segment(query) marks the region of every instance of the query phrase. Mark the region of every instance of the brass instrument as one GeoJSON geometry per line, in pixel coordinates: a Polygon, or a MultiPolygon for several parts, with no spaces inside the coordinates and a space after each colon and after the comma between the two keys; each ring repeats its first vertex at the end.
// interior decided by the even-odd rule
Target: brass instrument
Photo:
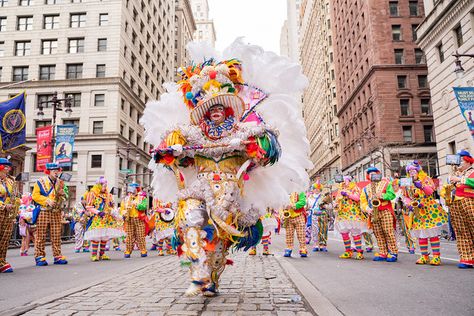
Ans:
{"type": "Polygon", "coordinates": [[[283,213],[283,218],[286,219],[290,218],[290,211],[289,210],[285,210],[283,213]]]}
{"type": "MultiPolygon", "coordinates": [[[[446,205],[446,206],[450,207],[452,204],[454,200],[454,197],[456,188],[455,184],[449,183],[448,181],[448,183],[444,185],[445,196],[444,197],[446,205]]],[[[455,170],[456,165],[451,165],[451,171],[449,176],[456,175],[458,174],[455,170]]]]}
{"type": "MultiPolygon", "coordinates": [[[[374,223],[378,222],[378,220],[379,214],[378,209],[381,203],[381,201],[377,198],[373,198],[372,201],[372,207],[373,211],[371,219],[371,222],[374,223]]],[[[377,183],[373,182],[371,182],[371,190],[372,196],[376,195],[376,191],[377,183]]]]}
{"type": "Polygon", "coordinates": [[[54,204],[52,208],[50,209],[54,212],[60,212],[62,208],[62,204],[66,201],[66,197],[64,191],[64,183],[61,179],[57,179],[54,188],[55,195],[54,198],[54,204]]]}

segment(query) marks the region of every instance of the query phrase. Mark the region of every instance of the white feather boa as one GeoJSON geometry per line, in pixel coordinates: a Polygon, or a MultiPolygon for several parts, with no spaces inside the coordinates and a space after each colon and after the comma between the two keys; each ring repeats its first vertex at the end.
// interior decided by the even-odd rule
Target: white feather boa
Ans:
{"type": "MultiPolygon", "coordinates": [[[[257,168],[250,172],[250,179],[245,182],[244,195],[239,203],[242,210],[245,214],[250,210],[257,210],[263,215],[267,207],[278,209],[288,205],[288,196],[293,192],[301,192],[306,190],[309,185],[308,169],[312,168],[312,164],[309,159],[309,145],[302,116],[302,105],[299,98],[308,81],[302,73],[300,65],[292,62],[287,57],[281,57],[271,52],[266,52],[258,46],[244,44],[241,39],[237,39],[223,54],[224,59],[238,58],[242,63],[244,80],[248,84],[259,88],[267,93],[269,97],[257,106],[256,110],[262,117],[266,123],[276,129],[280,133],[278,138],[282,149],[282,155],[279,161],[273,166],[257,168]]],[[[167,93],[163,94],[159,101],[148,102],[141,122],[146,132],[145,140],[157,148],[167,131],[178,125],[190,125],[189,113],[176,84],[166,83],[167,93]]],[[[154,173],[152,184],[156,198],[166,201],[176,201],[178,194],[178,190],[174,174],[166,168],[156,165],[152,160],[148,166],[154,173]]],[[[197,62],[202,62],[204,58],[219,57],[218,53],[208,48],[204,48],[202,44],[190,43],[188,47],[192,57],[197,62]]],[[[196,178],[196,170],[183,170],[187,184],[193,183],[196,178]]]]}

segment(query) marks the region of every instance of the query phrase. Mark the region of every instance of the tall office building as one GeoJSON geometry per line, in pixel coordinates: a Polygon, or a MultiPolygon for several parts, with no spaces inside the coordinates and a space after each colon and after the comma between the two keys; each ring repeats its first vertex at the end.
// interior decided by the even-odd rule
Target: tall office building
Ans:
{"type": "Polygon", "coordinates": [[[175,26],[175,61],[174,63],[176,67],[179,67],[186,64],[190,61],[189,58],[189,54],[186,49],[187,43],[193,40],[193,35],[196,30],[196,25],[191,6],[190,0],[175,0],[176,9],[175,26]]]}
{"type": "MultiPolygon", "coordinates": [[[[138,122],[147,100],[156,99],[163,90],[162,83],[174,79],[175,29],[175,2],[160,0],[141,1],[119,0],[80,0],[74,1],[58,0],[36,1],[30,0],[12,1],[0,0],[0,100],[26,90],[27,145],[33,149],[26,156],[25,171],[31,172],[30,188],[41,174],[36,171],[36,128],[51,124],[53,115],[50,103],[46,103],[56,90],[60,98],[72,95],[72,112],[69,118],[64,111],[58,113],[55,124],[75,124],[78,128],[73,155],[72,180],[69,184],[72,203],[82,195],[88,186],[93,185],[99,176],[105,175],[109,181],[109,185],[123,188],[125,179],[120,170],[128,169],[137,174],[147,173],[149,144],[144,143],[144,131],[138,122]],[[44,119],[37,116],[39,103],[45,106],[44,119]]],[[[137,175],[134,179],[146,186],[150,183],[150,175],[137,175]]]]}
{"type": "Polygon", "coordinates": [[[214,22],[209,17],[209,5],[207,0],[191,0],[191,4],[194,17],[196,25],[196,30],[194,34],[194,40],[198,41],[207,42],[213,47],[215,47],[216,38],[216,34],[214,26],[214,22]]]}

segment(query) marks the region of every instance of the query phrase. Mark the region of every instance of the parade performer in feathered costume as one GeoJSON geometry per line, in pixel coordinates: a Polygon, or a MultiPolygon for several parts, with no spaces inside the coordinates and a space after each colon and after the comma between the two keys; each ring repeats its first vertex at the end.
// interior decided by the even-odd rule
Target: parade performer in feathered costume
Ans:
{"type": "Polygon", "coordinates": [[[84,239],[90,241],[92,249],[91,256],[91,261],[107,260],[111,260],[105,253],[107,242],[111,239],[120,237],[124,235],[123,231],[117,226],[117,218],[120,216],[117,209],[116,210],[112,194],[109,193],[107,186],[107,180],[103,176],[98,178],[94,186],[83,195],[83,200],[86,210],[90,217],[88,221],[87,230],[84,235],[84,239]]]}
{"type": "MultiPolygon", "coordinates": [[[[278,225],[278,223],[272,210],[268,208],[266,214],[260,218],[263,228],[263,233],[261,239],[261,243],[263,247],[263,255],[271,255],[269,248],[269,246],[271,243],[271,239],[272,231],[275,231],[278,225]]],[[[249,255],[257,255],[257,246],[252,246],[249,252],[249,255]]]]}
{"type": "Polygon", "coordinates": [[[46,233],[49,228],[54,260],[54,264],[62,265],[69,263],[61,252],[62,213],[63,209],[63,204],[68,198],[67,188],[64,183],[59,177],[62,171],[57,163],[47,163],[45,173],[47,175],[39,179],[35,184],[33,190],[32,197],[35,203],[40,205],[41,209],[37,221],[37,227],[35,239],[35,260],[37,266],[47,266],[48,264],[45,257],[46,253],[45,251],[46,233]]]}
{"type": "Polygon", "coordinates": [[[290,204],[285,208],[283,212],[284,220],[284,224],[286,231],[286,248],[284,253],[284,257],[291,257],[292,252],[294,245],[294,235],[296,231],[296,233],[299,244],[299,253],[301,257],[307,257],[307,251],[305,239],[306,215],[306,194],[303,192],[293,192],[290,196],[290,204]]]}
{"type": "Polygon", "coordinates": [[[6,256],[9,243],[12,233],[14,225],[13,225],[17,215],[15,208],[15,204],[17,203],[14,193],[16,184],[14,180],[8,174],[11,169],[11,162],[5,158],[0,158],[0,273],[8,273],[13,272],[11,265],[6,260],[6,256]]]}
{"type": "Polygon", "coordinates": [[[329,219],[328,211],[332,208],[331,198],[329,194],[322,193],[323,188],[318,179],[312,186],[312,190],[307,195],[307,200],[308,220],[306,225],[307,229],[306,237],[310,239],[306,241],[308,245],[312,240],[313,244],[312,252],[327,252],[327,247],[329,219]]]}
{"type": "Polygon", "coordinates": [[[152,233],[153,246],[152,246],[151,250],[158,250],[158,255],[163,257],[164,253],[165,248],[168,254],[174,254],[171,243],[171,238],[174,233],[174,222],[175,212],[172,203],[163,203],[158,199],[154,198],[152,207],[155,223],[155,227],[152,233]]]}
{"type": "Polygon", "coordinates": [[[145,193],[141,191],[141,186],[137,183],[133,183],[128,186],[128,195],[121,201],[120,214],[123,216],[126,235],[126,249],[124,253],[124,258],[130,258],[135,243],[137,243],[141,253],[141,257],[147,257],[146,242],[145,243],[146,231],[146,222],[145,224],[146,211],[148,207],[148,200],[145,193]]]}
{"type": "Polygon", "coordinates": [[[379,249],[379,253],[376,253],[373,260],[378,261],[396,262],[398,258],[398,251],[397,242],[395,234],[395,229],[396,221],[393,208],[391,201],[395,198],[395,196],[390,179],[382,178],[377,182],[370,174],[380,174],[380,171],[375,167],[369,167],[366,172],[367,180],[371,181],[362,191],[360,197],[360,203],[362,211],[370,214],[370,223],[375,235],[379,249]]]}
{"type": "Polygon", "coordinates": [[[344,176],[344,181],[340,185],[336,195],[337,211],[335,222],[335,229],[341,234],[345,248],[345,252],[339,257],[343,259],[348,259],[352,258],[353,252],[351,248],[351,235],[354,242],[357,254],[355,259],[360,260],[364,258],[363,254],[361,234],[368,231],[367,220],[367,216],[361,211],[360,204],[360,197],[361,191],[355,182],[353,181],[351,176],[344,176]]]}
{"type": "Polygon", "coordinates": [[[301,67],[283,58],[254,46],[244,45],[240,39],[224,52],[225,57],[214,59],[218,55],[199,43],[188,45],[193,60],[198,62],[180,70],[182,80],[176,84],[166,83],[168,92],[162,95],[160,101],[148,103],[142,119],[146,132],[146,141],[158,147],[154,153],[155,162],[148,167],[154,170],[154,196],[165,201],[174,201],[178,197],[176,222],[177,234],[175,240],[179,254],[184,256],[191,269],[191,283],[185,294],[189,296],[201,293],[208,296],[216,295],[220,275],[229,261],[226,257],[231,246],[247,250],[258,243],[262,235],[262,226],[259,219],[267,207],[279,209],[285,205],[289,193],[308,187],[308,176],[305,169],[312,166],[307,157],[309,147],[301,114],[301,104],[298,97],[308,80],[301,74],[301,67]]]}
{"type": "Polygon", "coordinates": [[[406,170],[407,174],[411,177],[413,184],[404,188],[404,192],[405,204],[413,215],[410,218],[414,220],[408,225],[412,227],[410,231],[412,237],[417,238],[422,256],[417,260],[416,264],[429,264],[437,266],[441,264],[440,257],[440,237],[442,230],[447,228],[448,219],[447,214],[442,207],[439,202],[434,199],[434,184],[432,180],[422,169],[418,162],[416,161],[407,165],[406,170]],[[433,254],[433,257],[430,261],[428,249],[428,240],[430,242],[433,254]]]}
{"type": "Polygon", "coordinates": [[[461,165],[457,168],[456,172],[449,177],[450,186],[444,188],[443,193],[446,203],[450,208],[451,220],[455,232],[457,248],[460,255],[460,262],[457,266],[462,269],[470,268],[474,268],[474,166],[474,159],[467,150],[462,150],[457,154],[461,156],[461,165]]]}

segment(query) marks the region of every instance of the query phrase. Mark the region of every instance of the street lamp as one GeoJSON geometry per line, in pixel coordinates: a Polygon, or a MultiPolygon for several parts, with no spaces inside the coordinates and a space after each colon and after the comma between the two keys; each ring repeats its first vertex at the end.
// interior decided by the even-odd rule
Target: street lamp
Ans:
{"type": "Polygon", "coordinates": [[[474,58],[474,54],[459,54],[457,51],[456,53],[452,55],[452,56],[456,57],[455,62],[455,66],[454,73],[455,73],[457,78],[461,80],[464,75],[465,70],[464,69],[461,62],[460,57],[467,57],[474,58]]]}
{"type": "Polygon", "coordinates": [[[37,116],[41,119],[43,119],[45,114],[43,110],[44,110],[44,104],[51,103],[53,109],[52,124],[53,128],[52,135],[52,140],[54,144],[55,138],[55,131],[56,125],[57,111],[65,111],[69,118],[72,112],[71,106],[72,108],[72,95],[69,95],[65,98],[57,98],[57,92],[54,92],[53,96],[51,100],[43,101],[38,104],[38,109],[37,116]],[[64,103],[64,107],[61,107],[62,103],[64,103]]]}

